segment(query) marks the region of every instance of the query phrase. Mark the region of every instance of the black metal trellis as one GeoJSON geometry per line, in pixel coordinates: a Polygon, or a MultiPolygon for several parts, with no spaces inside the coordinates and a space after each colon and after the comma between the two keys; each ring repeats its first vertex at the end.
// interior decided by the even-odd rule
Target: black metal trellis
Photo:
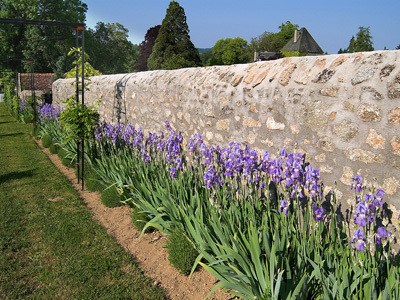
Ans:
{"type": "Polygon", "coordinates": [[[116,113],[116,120],[119,124],[121,121],[121,114],[125,114],[124,122],[126,123],[127,121],[126,110],[126,85],[130,78],[131,78],[132,74],[127,74],[123,76],[123,78],[118,81],[115,86],[115,92],[113,108],[113,115],[112,120],[115,121],[114,116],[116,113]]]}
{"type": "MultiPolygon", "coordinates": [[[[0,18],[0,23],[11,24],[45,26],[54,26],[71,27],[76,33],[76,44],[78,49],[78,44],[79,36],[78,32],[81,31],[82,33],[81,37],[82,47],[82,81],[81,102],[84,106],[84,92],[85,88],[84,83],[84,68],[85,64],[84,53],[84,36],[85,24],[83,23],[64,22],[54,21],[29,20],[21,19],[12,19],[0,18]]],[[[84,157],[85,153],[84,148],[84,137],[82,142],[77,141],[77,161],[78,183],[79,183],[81,178],[82,190],[84,190],[84,157]]],[[[76,101],[79,102],[79,67],[76,63],[76,87],[76,101]]],[[[34,119],[36,114],[36,104],[34,110],[34,119]]],[[[31,70],[33,73],[33,60],[31,66],[31,70]]],[[[36,127],[37,118],[34,123],[36,127]]]]}

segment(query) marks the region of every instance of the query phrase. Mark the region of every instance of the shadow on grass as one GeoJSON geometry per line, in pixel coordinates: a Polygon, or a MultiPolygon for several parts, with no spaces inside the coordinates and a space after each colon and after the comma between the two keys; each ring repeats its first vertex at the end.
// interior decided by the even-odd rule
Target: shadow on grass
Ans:
{"type": "Polygon", "coordinates": [[[0,138],[12,137],[17,136],[23,135],[24,134],[20,132],[20,133],[5,134],[1,135],[0,134],[0,138]]]}
{"type": "Polygon", "coordinates": [[[7,174],[1,175],[0,176],[0,184],[4,183],[4,182],[12,180],[16,180],[21,179],[27,177],[31,177],[35,175],[35,174],[34,170],[26,170],[28,171],[16,172],[12,172],[7,174]]]}
{"type": "MultiPolygon", "coordinates": [[[[0,126],[2,124],[14,123],[15,122],[9,121],[3,121],[5,122],[0,122],[0,126]]],[[[0,117],[2,117],[1,115],[0,117]]]]}

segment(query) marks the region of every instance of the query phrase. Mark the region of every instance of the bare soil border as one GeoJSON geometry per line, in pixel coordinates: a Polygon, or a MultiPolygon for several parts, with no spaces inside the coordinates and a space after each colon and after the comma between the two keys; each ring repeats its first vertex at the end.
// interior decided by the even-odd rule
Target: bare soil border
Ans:
{"type": "MultiPolygon", "coordinates": [[[[134,228],[131,219],[132,210],[129,206],[125,206],[113,208],[108,208],[103,205],[100,198],[100,193],[96,192],[82,191],[81,184],[77,184],[77,178],[75,175],[75,169],[63,166],[58,156],[50,153],[49,149],[43,147],[40,141],[33,138],[41,149],[58,169],[62,173],[68,178],[72,185],[93,213],[93,219],[98,221],[107,230],[108,234],[112,235],[123,248],[135,258],[144,274],[152,279],[154,285],[158,285],[164,288],[168,299],[173,300],[200,300],[205,299],[208,294],[217,282],[213,276],[203,269],[195,272],[190,278],[179,273],[180,272],[169,264],[167,249],[164,247],[168,238],[160,232],[156,231],[152,233],[146,234],[139,238],[141,232],[134,228]]],[[[218,290],[207,299],[214,300],[219,300],[238,299],[221,290],[218,290]]]]}

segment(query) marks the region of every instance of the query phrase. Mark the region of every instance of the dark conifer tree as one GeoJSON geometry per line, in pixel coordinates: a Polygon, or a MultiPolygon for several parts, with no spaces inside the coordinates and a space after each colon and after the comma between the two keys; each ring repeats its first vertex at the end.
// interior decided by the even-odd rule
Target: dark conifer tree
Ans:
{"type": "Polygon", "coordinates": [[[353,35],[349,43],[349,46],[345,49],[341,49],[340,48],[339,53],[352,53],[357,52],[374,51],[374,49],[372,39],[373,39],[370,32],[370,27],[366,27],[360,26],[359,28],[359,32],[357,33],[356,38],[353,35]]]}
{"type": "Polygon", "coordinates": [[[201,61],[198,51],[190,40],[189,31],[184,10],[177,1],[171,1],[167,10],[166,15],[163,21],[158,35],[154,45],[153,50],[148,60],[148,70],[167,69],[176,69],[190,67],[201,66],[201,61]]]}
{"type": "Polygon", "coordinates": [[[144,40],[139,46],[139,56],[136,65],[136,71],[147,71],[148,69],[147,64],[149,56],[150,56],[161,26],[162,25],[156,25],[158,26],[151,27],[147,32],[144,40]]]}

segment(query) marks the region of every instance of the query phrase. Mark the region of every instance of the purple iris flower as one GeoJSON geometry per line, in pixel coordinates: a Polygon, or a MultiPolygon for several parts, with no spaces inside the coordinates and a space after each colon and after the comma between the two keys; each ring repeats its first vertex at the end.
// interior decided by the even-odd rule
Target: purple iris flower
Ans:
{"type": "Polygon", "coordinates": [[[376,241],[378,245],[379,245],[390,236],[392,235],[392,232],[386,230],[385,227],[381,227],[377,229],[376,241]]]}
{"type": "Polygon", "coordinates": [[[170,177],[172,178],[176,178],[176,168],[172,167],[170,169],[170,177]]]}
{"type": "Polygon", "coordinates": [[[62,110],[60,106],[57,106],[57,108],[53,107],[51,104],[47,104],[47,103],[41,107],[37,107],[40,112],[40,116],[41,124],[44,124],[44,121],[47,120],[58,120],[59,117],[62,110]]]}
{"type": "Polygon", "coordinates": [[[365,204],[366,203],[374,203],[374,199],[375,199],[374,195],[370,194],[366,194],[364,197],[365,204]]]}
{"type": "Polygon", "coordinates": [[[288,213],[288,211],[289,201],[286,199],[280,201],[280,206],[278,211],[281,212],[286,216],[288,213]]]}
{"type": "Polygon", "coordinates": [[[287,156],[287,160],[293,162],[295,159],[295,154],[293,153],[289,153],[287,156]]]}
{"type": "Polygon", "coordinates": [[[23,112],[27,110],[27,106],[26,105],[27,102],[24,98],[22,101],[21,99],[20,106],[20,110],[23,112]]]}
{"type": "Polygon", "coordinates": [[[305,170],[308,175],[313,177],[313,173],[314,169],[311,165],[307,165],[305,169],[305,170]]]}
{"type": "Polygon", "coordinates": [[[113,143],[116,143],[118,135],[117,132],[114,132],[112,136],[112,139],[113,143]]]}
{"type": "Polygon", "coordinates": [[[173,152],[175,155],[179,155],[180,151],[180,148],[178,144],[174,144],[173,147],[173,152]]]}
{"type": "Polygon", "coordinates": [[[322,207],[315,207],[314,212],[314,219],[317,221],[323,221],[324,217],[324,211],[322,207]]]}
{"type": "Polygon", "coordinates": [[[296,179],[297,178],[300,176],[301,164],[299,161],[295,160],[293,163],[292,169],[293,175],[296,179]]]}
{"type": "Polygon", "coordinates": [[[362,227],[366,226],[367,222],[368,213],[368,209],[364,202],[359,202],[361,203],[358,203],[355,210],[355,214],[354,223],[362,227]]]}
{"type": "Polygon", "coordinates": [[[176,137],[178,142],[181,143],[183,142],[183,137],[179,132],[176,137]]]}
{"type": "Polygon", "coordinates": [[[268,163],[268,167],[267,170],[268,174],[274,175],[274,177],[277,176],[279,176],[282,172],[281,166],[281,162],[275,158],[268,163]]]}
{"type": "Polygon", "coordinates": [[[376,193],[375,194],[375,200],[377,205],[381,207],[382,207],[383,203],[383,201],[382,200],[385,195],[385,192],[381,189],[377,189],[376,193]]]}
{"type": "Polygon", "coordinates": [[[189,147],[188,151],[191,153],[195,152],[196,148],[196,145],[192,139],[189,143],[189,147]]]}
{"type": "Polygon", "coordinates": [[[232,161],[228,160],[225,162],[225,166],[226,170],[224,174],[226,176],[230,176],[234,175],[235,170],[234,169],[234,165],[232,161]]]}
{"type": "Polygon", "coordinates": [[[365,234],[362,228],[357,228],[355,231],[351,240],[350,243],[351,244],[355,242],[355,246],[358,251],[364,251],[366,248],[366,241],[365,234]]]}
{"type": "Polygon", "coordinates": [[[207,188],[211,188],[213,184],[214,175],[215,173],[213,169],[211,167],[204,175],[203,177],[205,182],[205,184],[207,188]]]}
{"type": "Polygon", "coordinates": [[[316,197],[319,190],[319,186],[318,186],[317,182],[314,181],[314,183],[313,181],[309,190],[311,197],[314,198],[316,197]]]}
{"type": "Polygon", "coordinates": [[[201,151],[201,155],[205,155],[204,156],[207,154],[207,145],[204,143],[202,143],[200,147],[201,151]]]}
{"type": "Polygon", "coordinates": [[[295,178],[291,175],[287,176],[286,175],[285,183],[287,187],[292,186],[294,184],[295,180],[295,178]]]}
{"type": "Polygon", "coordinates": [[[255,164],[253,163],[257,162],[258,158],[258,154],[256,150],[253,149],[248,151],[248,164],[255,164]]]}
{"type": "Polygon", "coordinates": [[[176,169],[182,169],[182,161],[181,157],[178,157],[175,159],[176,169]]]}
{"type": "Polygon", "coordinates": [[[263,160],[265,161],[269,161],[270,159],[270,155],[268,151],[264,151],[262,157],[263,160]]]}
{"type": "Polygon", "coordinates": [[[166,144],[165,141],[161,141],[161,142],[157,144],[157,150],[161,152],[164,152],[166,144]]]}
{"type": "Polygon", "coordinates": [[[280,153],[280,155],[282,158],[287,157],[287,153],[285,149],[283,148],[280,153]]]}
{"type": "Polygon", "coordinates": [[[350,188],[352,189],[355,188],[358,194],[359,193],[360,193],[362,189],[362,186],[363,180],[362,176],[356,175],[358,176],[355,176],[351,179],[353,180],[350,188]]]}

